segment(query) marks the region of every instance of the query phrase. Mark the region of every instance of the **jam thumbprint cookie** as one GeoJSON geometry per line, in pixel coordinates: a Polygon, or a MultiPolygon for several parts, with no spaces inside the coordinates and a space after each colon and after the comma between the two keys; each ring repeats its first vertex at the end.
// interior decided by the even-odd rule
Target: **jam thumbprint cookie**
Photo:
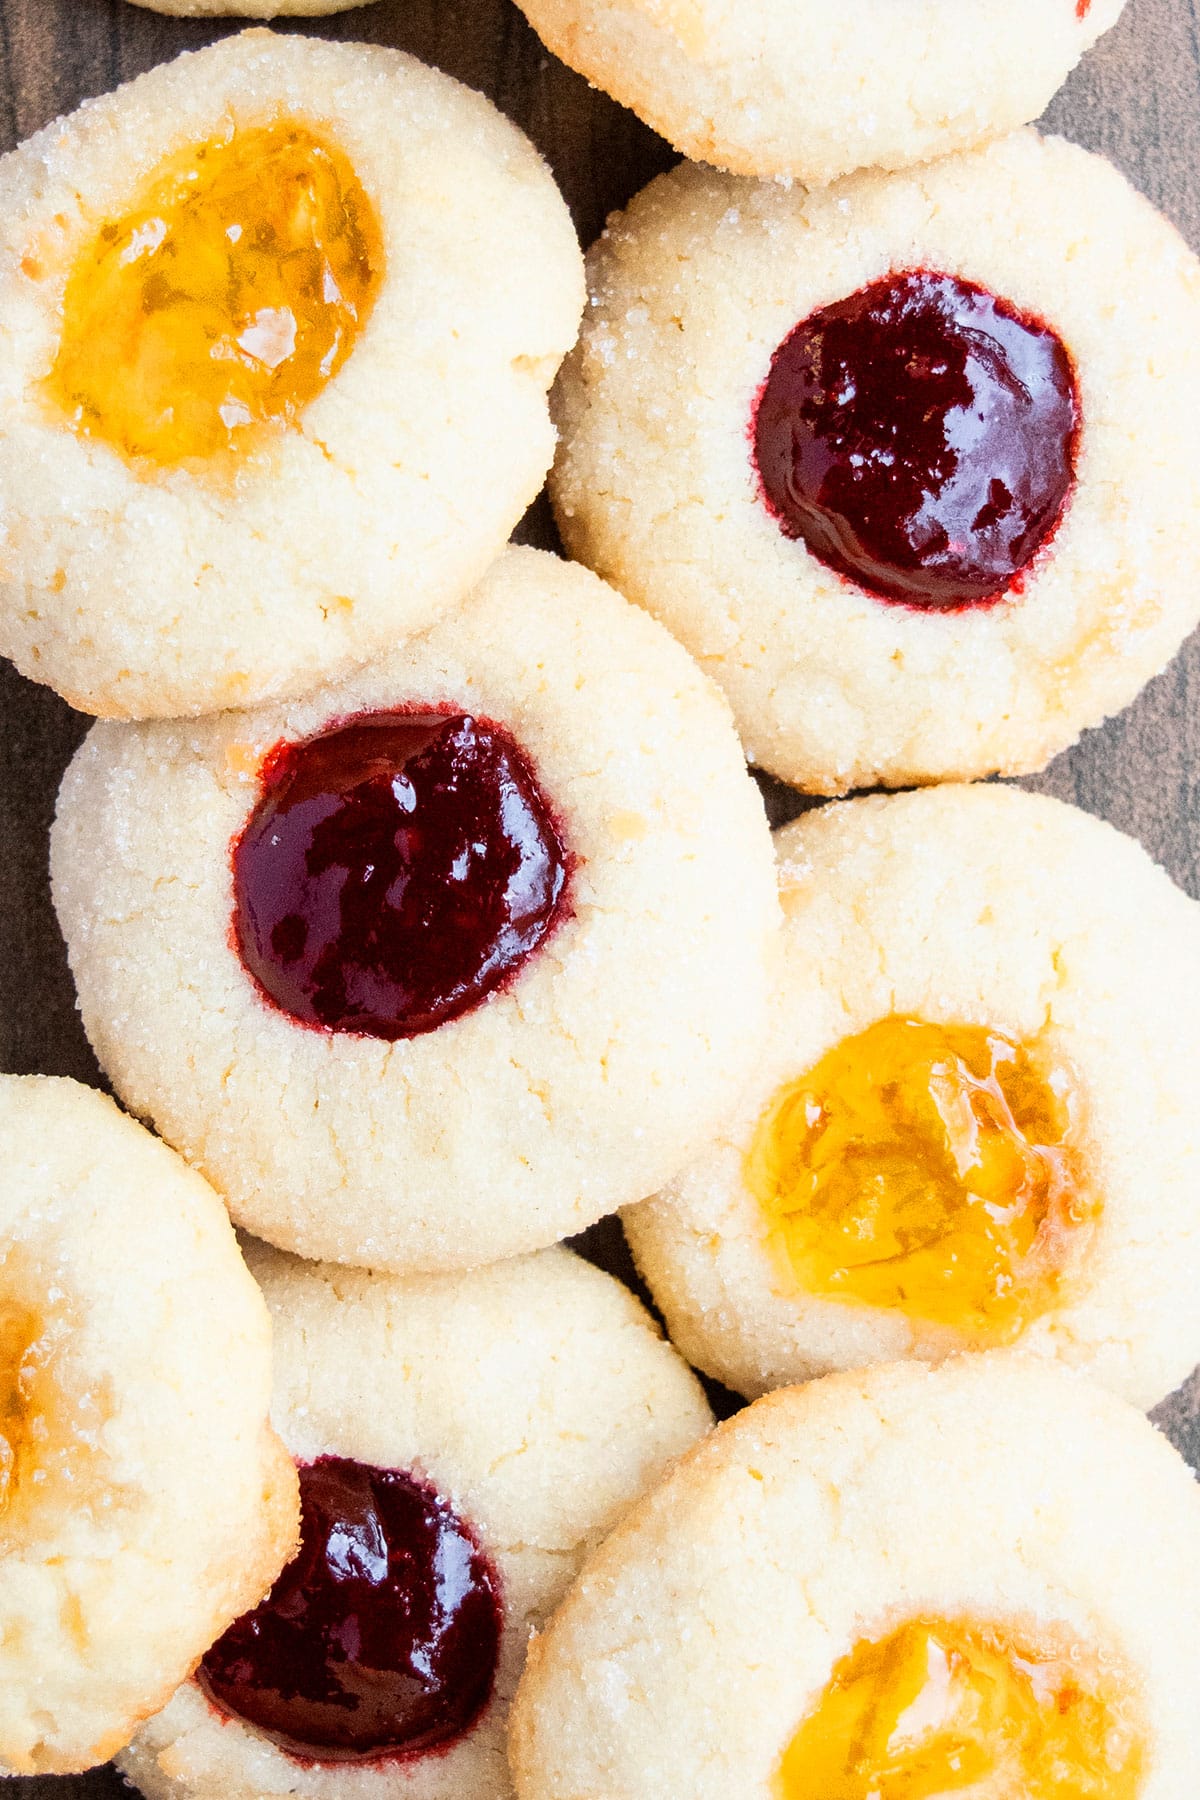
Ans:
{"type": "Polygon", "coordinates": [[[247,31],[157,69],[52,125],[0,162],[0,479],[0,651],[83,710],[112,717],[190,715],[301,691],[363,662],[457,603],[497,555],[542,482],[554,449],[545,393],[579,326],[583,267],[570,217],[548,171],[528,141],[482,97],[395,50],[247,31]]]}
{"type": "Polygon", "coordinates": [[[1085,51],[1118,19],[1122,0],[927,0],[725,0],[517,0],[544,42],[565,62],[635,112],[687,156],[745,175],[788,176],[815,187],[862,166],[897,168],[970,147],[1036,118],[1085,51]]]}
{"type": "Polygon", "coordinates": [[[988,148],[903,175],[854,177],[823,193],[736,180],[687,164],[656,180],[610,226],[589,257],[593,304],[556,394],[562,441],[552,492],[568,549],[669,625],[727,691],[751,760],[799,787],[823,793],[1033,770],[1133,697],[1168,660],[1200,616],[1200,510],[1193,476],[1200,440],[1200,266],[1174,230],[1103,159],[1025,131],[988,148]]]}
{"type": "Polygon", "coordinates": [[[624,1214],[634,1253],[685,1355],[738,1391],[751,1395],[830,1371],[909,1356],[936,1362],[956,1350],[1007,1344],[1073,1364],[1133,1402],[1150,1407],[1176,1386],[1199,1360],[1200,1130],[1194,1091],[1200,1060],[1200,909],[1131,841],[1096,819],[1053,800],[990,784],[852,801],[810,815],[775,834],[785,928],[769,1024],[733,1120],[665,1192],[624,1214]]]}
{"type": "Polygon", "coordinates": [[[369,4],[372,0],[133,0],[134,4],[168,15],[191,18],[235,15],[262,20],[289,17],[313,17],[342,11],[369,4]]]}
{"type": "Polygon", "coordinates": [[[4,1170],[0,1257],[0,1767],[21,1775],[81,1771],[110,1757],[189,1672],[212,1637],[263,1596],[296,1544],[297,1484],[291,1461],[269,1424],[271,1338],[267,1311],[243,1263],[225,1211],[204,1180],[103,1095],[64,1079],[0,1078],[0,1160],[4,1170]]]}
{"type": "Polygon", "coordinates": [[[769,832],[722,697],[662,628],[586,572],[536,550],[510,550],[459,612],[351,679],[292,704],[186,724],[97,725],[64,780],[52,850],[54,888],[88,1032],[117,1090],[215,1181],[240,1225],[284,1248],[317,1258],[394,1269],[461,1267],[544,1246],[653,1191],[673,1176],[730,1110],[763,1027],[778,914],[769,832]]]}
{"type": "Polygon", "coordinates": [[[507,1714],[532,1629],[546,1621],[587,1553],[712,1421],[699,1385],[627,1290],[566,1251],[553,1250],[460,1276],[397,1277],[305,1264],[258,1246],[247,1251],[274,1316],[276,1340],[275,1422],[299,1465],[302,1519],[300,1551],[263,1602],[220,1637],[164,1711],[148,1723],[120,1762],[149,1800],[254,1800],[294,1794],[309,1800],[503,1800],[511,1793],[505,1754],[507,1714]]]}
{"type": "Polygon", "coordinates": [[[545,1634],[533,1643],[513,1714],[510,1749],[519,1800],[900,1800],[1189,1800],[1200,1750],[1200,1496],[1185,1462],[1136,1409],[1064,1371],[1001,1352],[957,1359],[938,1370],[891,1364],[777,1392],[739,1414],[688,1455],[588,1561],[545,1634]]]}

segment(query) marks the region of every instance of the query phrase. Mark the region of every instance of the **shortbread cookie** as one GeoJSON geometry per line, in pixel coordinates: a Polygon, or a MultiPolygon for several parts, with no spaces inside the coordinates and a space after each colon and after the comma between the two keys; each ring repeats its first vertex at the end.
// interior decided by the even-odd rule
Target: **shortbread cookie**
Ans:
{"type": "Polygon", "coordinates": [[[897,168],[975,145],[1037,117],[1083,53],[1118,19],[1124,0],[940,0],[838,0],[608,0],[518,0],[545,43],[573,68],[633,110],[686,155],[744,175],[790,176],[815,187],[862,166],[897,168]]]}
{"type": "Polygon", "coordinates": [[[1035,769],[1133,696],[1173,653],[1200,616],[1200,517],[1193,474],[1200,442],[1200,266],[1178,236],[1105,161],[1030,132],[909,174],[858,176],[817,195],[682,166],[651,184],[611,226],[591,255],[592,310],[556,397],[563,440],[553,489],[569,550],[663,620],[727,690],[752,761],[816,793],[1035,769]]]}
{"type": "Polygon", "coordinates": [[[354,678],[295,703],[188,725],[96,726],[64,780],[52,852],[56,906],[68,940],[85,1026],[119,1092],[213,1178],[240,1224],[289,1250],[331,1260],[402,1269],[461,1267],[549,1244],[667,1181],[729,1111],[763,1022],[777,911],[769,834],[722,698],[662,629],[590,575],[540,551],[512,550],[458,614],[354,678]]]}
{"type": "Polygon", "coordinates": [[[936,1361],[955,1350],[1006,1343],[1071,1364],[1147,1408],[1185,1379],[1199,1358],[1200,1122],[1194,1095],[1200,1060],[1200,911],[1131,840],[1082,812],[1046,798],[992,785],[852,801],[812,814],[776,833],[785,936],[769,1026],[733,1120],[658,1198],[625,1213],[633,1251],[685,1356],[748,1396],[818,1374],[907,1356],[936,1361]]]}
{"type": "Polygon", "coordinates": [[[372,0],[133,0],[134,4],[165,14],[182,17],[239,16],[267,20],[288,16],[305,17],[321,16],[369,4],[372,0]]]}
{"type": "Polygon", "coordinates": [[[482,97],[393,50],[252,31],[177,59],[44,130],[0,163],[0,651],[84,710],[118,718],[192,714],[302,691],[381,652],[461,599],[494,558],[541,484],[554,449],[545,393],[576,332],[582,300],[581,261],[570,218],[548,171],[527,140],[482,97]]]}
{"type": "Polygon", "coordinates": [[[264,1604],[224,1636],[162,1714],[147,1725],[121,1764],[150,1800],[258,1800],[290,1794],[309,1800],[501,1800],[510,1793],[505,1756],[505,1720],[532,1628],[545,1622],[586,1555],[631,1505],[712,1422],[699,1385],[635,1300],[616,1282],[565,1251],[553,1250],[462,1276],[396,1277],[303,1264],[274,1251],[251,1250],[251,1267],[263,1283],[277,1331],[274,1421],[301,1464],[304,1523],[301,1551],[264,1604]],[[363,1545],[352,1581],[326,1544],[363,1545]],[[338,1622],[354,1613],[365,1649],[358,1655],[338,1622]]]}
{"type": "Polygon", "coordinates": [[[1007,1352],[959,1359],[937,1371],[895,1364],[776,1393],[735,1417],[683,1461],[588,1562],[545,1635],[533,1643],[512,1719],[511,1755],[519,1800],[879,1800],[882,1795],[957,1795],[978,1800],[1191,1800],[1200,1745],[1200,1502],[1190,1470],[1137,1411],[1070,1375],[1007,1352]]]}
{"type": "Polygon", "coordinates": [[[3,1076],[0,1080],[0,1164],[4,1169],[0,1301],[0,1766],[20,1774],[78,1771],[110,1757],[186,1675],[215,1634],[262,1597],[296,1543],[296,1481],[290,1460],[268,1424],[271,1343],[268,1318],[220,1203],[203,1179],[99,1093],[62,1079],[3,1076]]]}

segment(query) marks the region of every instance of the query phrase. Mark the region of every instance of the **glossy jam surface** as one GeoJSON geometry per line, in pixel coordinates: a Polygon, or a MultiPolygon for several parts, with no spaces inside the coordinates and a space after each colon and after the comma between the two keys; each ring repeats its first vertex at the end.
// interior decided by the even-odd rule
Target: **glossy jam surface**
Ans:
{"type": "Polygon", "coordinates": [[[776,350],[753,422],[754,454],[766,502],[787,537],[801,539],[819,560],[878,598],[920,608],[951,610],[998,599],[1013,589],[1060,522],[1073,484],[1080,412],[1073,367],[1063,343],[1049,327],[975,285],[943,274],[915,271],[890,276],[804,319],[776,350]]]}
{"type": "Polygon", "coordinates": [[[372,205],[344,153],[296,120],[236,131],[194,147],[160,167],[126,215],[105,223],[68,275],[59,350],[48,381],[49,397],[79,434],[103,440],[133,464],[160,468],[197,463],[252,447],[267,428],[291,425],[344,363],[373,305],[383,269],[382,239],[372,205]]]}
{"type": "Polygon", "coordinates": [[[37,1464],[40,1439],[50,1436],[47,1414],[54,1402],[46,1377],[57,1334],[52,1323],[24,1304],[0,1303],[0,1512],[14,1502],[19,1488],[29,1477],[31,1463],[37,1464]]]}
{"type": "Polygon", "coordinates": [[[1051,1304],[1096,1212],[1080,1178],[1078,1099],[1071,1071],[997,1031],[971,1025],[934,1025],[894,1015],[839,1043],[804,1077],[785,1086],[766,1109],[747,1157],[746,1179],[765,1212],[771,1237],[790,1275],[804,1291],[894,1309],[995,1342],[1007,1340],[1051,1304]]]}
{"type": "Polygon", "coordinates": [[[502,728],[466,715],[378,713],[352,720],[303,743],[278,746],[264,765],[261,796],[233,853],[236,943],[245,966],[275,1005],[305,1024],[393,1039],[429,1032],[473,1007],[514,973],[550,932],[565,901],[567,859],[544,795],[522,751],[502,728]]]}
{"type": "Polygon", "coordinates": [[[374,1468],[347,1459],[327,1457],[301,1470],[301,1548],[259,1607],[236,1622],[206,1655],[197,1673],[201,1686],[220,1710],[249,1722],[290,1753],[309,1761],[362,1761],[414,1757],[448,1746],[472,1726],[490,1701],[503,1621],[498,1577],[463,1522],[435,1492],[406,1473],[374,1468]]]}
{"type": "Polygon", "coordinates": [[[952,1793],[966,1800],[1136,1800],[1145,1759],[1123,1677],[1068,1643],[1036,1646],[1015,1640],[1008,1630],[967,1621],[916,1620],[878,1640],[861,1642],[839,1663],[815,1710],[804,1721],[784,1756],[777,1788],[781,1800],[941,1800],[952,1793]]]}

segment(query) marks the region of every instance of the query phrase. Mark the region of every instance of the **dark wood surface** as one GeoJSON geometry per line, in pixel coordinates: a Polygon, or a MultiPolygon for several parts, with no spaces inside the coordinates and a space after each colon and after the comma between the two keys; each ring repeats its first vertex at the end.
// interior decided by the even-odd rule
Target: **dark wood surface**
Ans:
{"type": "MultiPolygon", "coordinates": [[[[675,158],[663,141],[544,52],[511,0],[382,0],[366,8],[288,28],[400,46],[486,92],[532,136],[556,172],[585,243],[594,238],[607,214],[675,158]]],[[[0,665],[0,1068],[65,1074],[98,1084],[100,1076],[75,1014],[70,977],[47,893],[46,840],[58,779],[87,724],[61,701],[0,665]]],[[[1131,0],[1121,23],[1084,63],[1050,107],[1045,124],[1112,158],[1200,250],[1200,0],[1131,0]]],[[[1180,884],[1200,899],[1200,640],[1198,635],[1127,713],[1085,739],[1030,785],[1075,802],[1137,836],[1180,884]]],[[[179,52],[237,28],[237,21],[192,23],[160,17],[121,0],[0,0],[0,132],[5,150],[56,115],[179,52]]],[[[1193,1382],[1159,1410],[1158,1420],[1193,1463],[1200,1468],[1200,1386],[1193,1382]]],[[[11,1782],[13,1795],[98,1800],[121,1789],[111,1770],[87,1776],[11,1782]]],[[[588,1234],[587,1250],[607,1267],[628,1272],[619,1234],[608,1224],[588,1234]]],[[[530,540],[556,547],[544,502],[522,528],[530,540]]],[[[772,783],[768,797],[776,823],[800,809],[796,798],[772,783]]]]}

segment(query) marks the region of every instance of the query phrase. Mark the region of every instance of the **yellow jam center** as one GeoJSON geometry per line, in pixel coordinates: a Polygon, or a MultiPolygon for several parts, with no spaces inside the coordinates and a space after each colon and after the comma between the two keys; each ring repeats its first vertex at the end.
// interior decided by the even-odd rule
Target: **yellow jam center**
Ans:
{"type": "Polygon", "coordinates": [[[1034,1648],[987,1624],[917,1620],[876,1641],[862,1641],[835,1667],[829,1685],[785,1752],[776,1787],[781,1800],[937,1800],[952,1793],[966,1800],[1135,1800],[1145,1761],[1124,1681],[1074,1647],[1034,1648]]]}
{"type": "Polygon", "coordinates": [[[893,1309],[996,1342],[1007,1340],[1051,1304],[1097,1206],[1081,1189],[1076,1092],[1069,1071],[993,1030],[892,1016],[837,1044],[807,1076],[782,1088],[764,1114],[747,1157],[746,1176],[790,1276],[806,1291],[893,1309]]]}
{"type": "Polygon", "coordinates": [[[286,119],[197,145],[159,167],[129,213],[104,225],[70,271],[65,293],[61,341],[48,381],[49,398],[79,434],[104,440],[132,463],[164,468],[249,448],[266,427],[291,425],[345,362],[370,312],[383,270],[382,239],[372,205],[344,153],[295,120],[286,119]]]}
{"type": "Polygon", "coordinates": [[[51,1432],[50,1408],[52,1400],[48,1370],[60,1334],[53,1319],[43,1318],[29,1308],[16,1304],[0,1305],[0,1514],[8,1510],[21,1486],[42,1461],[51,1432]]]}

